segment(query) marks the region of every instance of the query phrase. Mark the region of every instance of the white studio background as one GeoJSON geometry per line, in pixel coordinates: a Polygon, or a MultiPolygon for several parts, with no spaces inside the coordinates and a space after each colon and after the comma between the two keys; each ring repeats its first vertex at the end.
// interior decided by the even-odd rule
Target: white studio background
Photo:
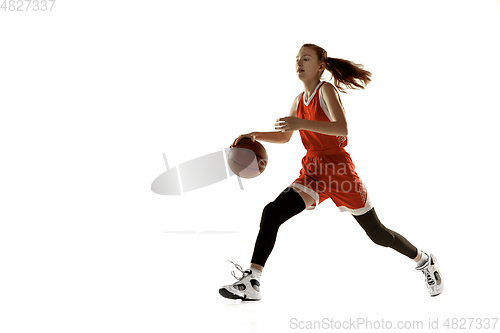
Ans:
{"type": "Polygon", "coordinates": [[[312,321],[324,318],[423,322],[438,319],[441,326],[447,318],[491,318],[500,316],[496,244],[500,219],[496,212],[498,193],[497,122],[500,103],[498,99],[500,10],[495,0],[443,1],[192,1],[57,1],[50,12],[0,10],[1,209],[0,222],[0,327],[2,332],[193,332],[206,329],[224,332],[283,332],[291,330],[290,320],[312,321]],[[239,134],[255,131],[273,131],[275,119],[288,115],[294,97],[304,89],[294,72],[295,55],[304,42],[323,46],[330,55],[363,64],[374,75],[368,89],[341,94],[349,125],[349,152],[383,223],[423,249],[439,256],[446,287],[442,296],[429,298],[422,274],[415,272],[411,261],[393,251],[373,245],[351,216],[339,213],[332,201],[325,201],[315,210],[301,213],[283,226],[262,278],[263,300],[253,305],[224,299],[216,292],[222,284],[233,283],[231,260],[248,267],[263,208],[298,176],[304,150],[298,132],[287,145],[264,144],[269,154],[269,166],[260,177],[243,181],[243,192],[234,178],[179,196],[159,196],[150,191],[151,182],[165,170],[163,152],[172,166],[229,146],[239,134]],[[226,231],[227,233],[172,233],[172,231],[226,231]]]}

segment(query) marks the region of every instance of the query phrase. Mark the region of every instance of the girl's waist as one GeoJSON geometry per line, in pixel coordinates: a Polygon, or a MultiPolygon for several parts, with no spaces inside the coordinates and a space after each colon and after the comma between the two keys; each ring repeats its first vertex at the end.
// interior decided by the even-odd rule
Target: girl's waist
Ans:
{"type": "Polygon", "coordinates": [[[332,148],[321,150],[307,150],[306,155],[308,157],[315,157],[319,156],[334,155],[347,153],[346,152],[344,147],[334,147],[332,148]]]}

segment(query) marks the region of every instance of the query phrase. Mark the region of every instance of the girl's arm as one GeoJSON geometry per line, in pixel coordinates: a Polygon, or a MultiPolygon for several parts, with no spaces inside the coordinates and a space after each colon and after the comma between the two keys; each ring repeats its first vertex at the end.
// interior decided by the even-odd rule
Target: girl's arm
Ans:
{"type": "Polygon", "coordinates": [[[347,136],[348,132],[348,128],[346,119],[336,91],[332,84],[326,83],[321,87],[324,99],[332,119],[332,122],[323,122],[319,121],[303,120],[300,126],[302,130],[308,130],[328,135],[343,136],[347,136]]]}
{"type": "Polygon", "coordinates": [[[323,134],[335,136],[347,136],[348,133],[346,125],[341,124],[337,122],[332,122],[307,120],[303,119],[301,124],[300,129],[305,130],[311,131],[323,134]]]}
{"type": "Polygon", "coordinates": [[[282,129],[286,134],[298,130],[306,130],[320,133],[328,135],[343,136],[347,136],[348,132],[347,122],[341,105],[336,91],[332,84],[326,82],[321,89],[324,97],[325,102],[328,108],[332,121],[316,121],[303,119],[292,116],[277,119],[276,129],[282,129]]]}
{"type": "Polygon", "coordinates": [[[289,141],[289,140],[285,134],[287,133],[277,132],[253,132],[249,134],[255,134],[255,139],[259,141],[262,141],[272,143],[285,143],[289,141]]]}

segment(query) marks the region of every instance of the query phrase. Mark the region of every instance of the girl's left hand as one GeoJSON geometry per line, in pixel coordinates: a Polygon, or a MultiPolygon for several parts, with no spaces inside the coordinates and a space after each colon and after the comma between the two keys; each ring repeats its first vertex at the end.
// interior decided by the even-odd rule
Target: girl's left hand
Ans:
{"type": "Polygon", "coordinates": [[[285,117],[277,119],[275,124],[275,128],[276,130],[280,130],[282,132],[288,132],[298,130],[300,129],[301,120],[303,120],[301,118],[290,116],[286,117],[285,117]]]}

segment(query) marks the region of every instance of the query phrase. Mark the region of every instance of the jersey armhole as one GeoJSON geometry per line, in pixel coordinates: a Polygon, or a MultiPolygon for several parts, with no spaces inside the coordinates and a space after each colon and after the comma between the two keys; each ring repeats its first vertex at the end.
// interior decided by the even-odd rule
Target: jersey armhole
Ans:
{"type": "Polygon", "coordinates": [[[300,100],[303,94],[303,92],[301,93],[297,96],[296,103],[296,111],[298,111],[300,100]]]}
{"type": "Polygon", "coordinates": [[[319,99],[320,105],[323,111],[328,118],[332,123],[333,119],[332,119],[327,106],[323,98],[322,90],[322,86],[319,90],[319,99]]]}

